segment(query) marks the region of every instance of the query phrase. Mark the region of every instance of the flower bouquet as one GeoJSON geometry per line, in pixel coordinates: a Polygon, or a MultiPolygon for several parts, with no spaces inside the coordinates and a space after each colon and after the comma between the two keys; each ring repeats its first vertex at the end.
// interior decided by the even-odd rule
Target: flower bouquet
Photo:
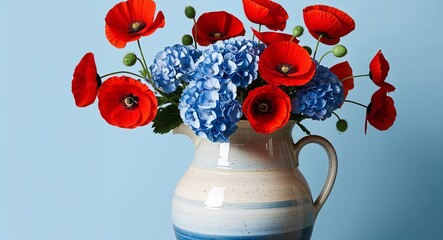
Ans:
{"type": "Polygon", "coordinates": [[[129,43],[137,42],[140,53],[124,55],[123,63],[127,66],[140,65],[140,72],[121,71],[103,75],[98,75],[93,53],[86,53],[75,69],[72,82],[72,91],[77,107],[85,107],[91,105],[97,97],[100,114],[109,124],[123,128],[135,128],[152,123],[153,132],[163,134],[183,124],[188,125],[198,137],[207,138],[213,142],[228,142],[231,135],[236,132],[238,122],[242,119],[247,120],[256,132],[266,134],[275,132],[292,119],[306,134],[311,133],[301,122],[306,120],[323,121],[334,115],[338,118],[337,127],[342,133],[347,127],[347,122],[335,113],[346,103],[358,104],[366,109],[365,133],[368,123],[379,130],[385,130],[392,126],[397,115],[393,100],[388,94],[396,89],[385,81],[389,70],[389,64],[381,51],[377,52],[369,65],[369,73],[355,76],[348,61],[343,61],[331,67],[321,65],[324,57],[331,54],[338,58],[344,57],[348,50],[338,42],[355,28],[355,22],[348,14],[334,7],[323,5],[312,5],[303,9],[303,19],[309,34],[317,40],[316,47],[302,46],[299,41],[304,31],[304,27],[296,26],[291,33],[285,33],[288,15],[285,9],[278,3],[268,0],[243,0],[244,13],[249,21],[259,25],[251,28],[250,37],[245,37],[247,30],[237,17],[225,11],[206,12],[197,17],[194,7],[186,7],[185,16],[194,21],[193,27],[183,36],[181,44],[166,46],[148,61],[143,54],[140,40],[165,26],[165,16],[160,10],[156,15],[156,3],[152,0],[128,0],[117,4],[106,14],[105,27],[106,37],[114,47],[123,48],[129,43]],[[369,77],[379,88],[373,95],[368,106],[346,99],[348,92],[354,88],[355,77],[369,77]],[[331,49],[318,59],[318,44],[331,45],[331,49]],[[262,31],[263,25],[269,31],[262,31]]]}
{"type": "Polygon", "coordinates": [[[370,62],[368,73],[355,75],[348,61],[341,61],[330,67],[322,65],[322,59],[331,55],[341,59],[348,51],[339,40],[355,29],[355,22],[348,14],[334,7],[318,4],[305,7],[302,12],[306,30],[317,41],[313,48],[299,44],[305,28],[296,25],[289,34],[284,32],[289,16],[281,4],[268,0],[241,0],[247,20],[257,25],[247,30],[240,19],[225,11],[206,12],[197,17],[196,10],[189,6],[185,8],[185,16],[194,22],[188,33],[182,37],[181,44],[160,47],[159,52],[146,61],[140,40],[165,27],[165,16],[160,10],[157,14],[154,0],[128,0],[117,4],[107,14],[105,20],[106,37],[113,46],[120,48],[136,43],[140,52],[126,54],[123,59],[124,66],[140,65],[139,72],[121,71],[98,75],[93,53],[86,53],[75,69],[72,84],[72,90],[77,107],[90,106],[98,97],[98,107],[101,115],[109,124],[123,128],[134,128],[151,124],[155,133],[165,134],[174,129],[192,134],[195,144],[195,158],[177,186],[172,202],[173,225],[177,239],[276,239],[309,240],[318,213],[332,189],[337,171],[337,158],[333,146],[321,136],[307,136],[295,143],[289,135],[294,124],[308,135],[312,134],[303,124],[308,120],[323,121],[334,115],[338,120],[336,126],[341,133],[347,130],[347,122],[335,112],[346,104],[357,104],[366,110],[364,129],[366,134],[368,123],[379,130],[388,130],[397,118],[393,99],[388,94],[394,91],[395,87],[386,82],[390,64],[379,50],[370,62]],[[299,151],[308,143],[317,143],[326,150],[329,161],[328,175],[324,187],[315,201],[303,176],[297,168],[299,151]],[[367,105],[347,99],[357,77],[367,77],[378,87],[367,105]],[[319,44],[330,47],[329,51],[318,57],[319,44]]]}

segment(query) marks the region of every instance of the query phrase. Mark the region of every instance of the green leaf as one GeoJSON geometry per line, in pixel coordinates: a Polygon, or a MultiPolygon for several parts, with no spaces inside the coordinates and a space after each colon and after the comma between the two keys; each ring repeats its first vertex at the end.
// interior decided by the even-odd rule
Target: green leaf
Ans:
{"type": "Polygon", "coordinates": [[[171,104],[164,107],[159,108],[159,109],[155,118],[153,121],[153,125],[152,125],[154,133],[163,134],[165,134],[169,132],[173,129],[177,127],[182,123],[183,123],[182,119],[181,119],[179,110],[176,105],[171,104]]]}
{"type": "Polygon", "coordinates": [[[140,74],[146,79],[148,74],[147,70],[141,69],[143,70],[139,70],[140,74]]]}

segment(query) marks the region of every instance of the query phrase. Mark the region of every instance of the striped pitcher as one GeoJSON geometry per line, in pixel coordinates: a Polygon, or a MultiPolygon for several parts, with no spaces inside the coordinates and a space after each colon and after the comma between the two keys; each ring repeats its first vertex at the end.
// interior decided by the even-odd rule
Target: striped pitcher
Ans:
{"type": "Polygon", "coordinates": [[[176,187],[172,202],[172,217],[176,240],[310,240],[315,220],[321,208],[325,202],[333,186],[337,171],[337,157],[333,146],[325,139],[319,136],[306,136],[294,145],[291,134],[294,123],[290,122],[276,132],[269,134],[258,134],[252,129],[247,121],[240,121],[238,125],[239,129],[230,138],[230,143],[213,143],[205,139],[197,137],[188,127],[183,125],[174,130],[174,133],[186,134],[192,138],[195,146],[195,153],[192,163],[176,187]],[[326,150],[329,160],[329,168],[327,180],[318,197],[314,202],[309,187],[298,167],[298,156],[301,149],[308,143],[315,143],[320,145],[326,150]]]}

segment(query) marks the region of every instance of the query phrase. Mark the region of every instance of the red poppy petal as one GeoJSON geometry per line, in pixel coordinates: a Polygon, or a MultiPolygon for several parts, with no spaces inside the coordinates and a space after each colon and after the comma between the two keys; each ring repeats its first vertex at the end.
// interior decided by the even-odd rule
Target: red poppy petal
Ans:
{"type": "Polygon", "coordinates": [[[165,19],[164,15],[162,11],[159,11],[157,17],[156,17],[154,22],[148,27],[146,29],[142,35],[145,36],[151,35],[154,32],[159,28],[163,28],[165,25],[165,19]]]}
{"type": "Polygon", "coordinates": [[[388,75],[389,70],[390,68],[389,63],[386,59],[381,51],[380,49],[371,61],[369,66],[370,70],[370,77],[376,85],[378,85],[383,82],[384,82],[388,75]]]}
{"type": "Polygon", "coordinates": [[[286,26],[286,22],[289,17],[285,9],[279,4],[275,2],[268,0],[243,0],[243,6],[245,13],[247,17],[251,22],[263,25],[272,30],[284,30],[286,26]]]}
{"type": "Polygon", "coordinates": [[[156,5],[154,1],[150,0],[127,0],[129,1],[117,3],[107,14],[105,20],[106,24],[105,29],[106,36],[111,44],[118,48],[124,48],[128,42],[139,40],[142,36],[147,36],[153,33],[158,28],[163,27],[165,23],[163,14],[160,11],[155,20],[154,19],[156,5]],[[139,29],[131,29],[130,26],[135,23],[141,23],[139,29]]]}
{"type": "Polygon", "coordinates": [[[395,121],[397,114],[393,99],[386,95],[389,89],[382,87],[374,93],[371,99],[371,103],[369,104],[366,116],[365,129],[365,134],[367,130],[367,123],[371,124],[375,128],[379,130],[387,130],[392,126],[395,121]]]}
{"type": "Polygon", "coordinates": [[[343,90],[345,91],[345,95],[346,95],[348,91],[352,90],[354,87],[354,83],[353,72],[349,62],[345,61],[346,62],[342,62],[335,65],[330,68],[330,71],[335,74],[342,83],[343,85],[343,90]]]}
{"type": "Polygon", "coordinates": [[[320,42],[329,45],[335,45],[340,41],[340,37],[342,37],[346,35],[350,32],[355,29],[355,22],[349,15],[342,11],[336,8],[324,5],[312,5],[314,6],[309,6],[303,9],[303,16],[306,26],[313,37],[317,39],[321,36],[320,42]]]}
{"type": "Polygon", "coordinates": [[[101,83],[99,76],[97,75],[97,71],[94,57],[93,53],[89,52],[84,55],[74,70],[72,84],[71,88],[75,101],[76,105],[79,107],[84,107],[88,106],[94,102],[96,98],[98,93],[98,89],[101,83]]]}
{"type": "Polygon", "coordinates": [[[269,12],[268,8],[257,3],[251,0],[242,0],[245,13],[246,17],[247,15],[248,20],[254,23],[261,24],[262,19],[267,16],[269,12]]]}
{"type": "Polygon", "coordinates": [[[286,124],[289,119],[291,106],[289,96],[284,91],[277,87],[270,85],[264,85],[264,86],[256,88],[250,91],[243,104],[244,113],[253,128],[256,132],[266,134],[274,131],[286,124]],[[260,105],[264,103],[268,106],[270,110],[264,110],[265,112],[260,113],[256,105],[260,105]]]}
{"type": "Polygon", "coordinates": [[[210,12],[202,14],[198,19],[196,23],[193,27],[192,33],[194,37],[198,44],[205,46],[214,43],[219,40],[223,40],[239,36],[243,36],[245,34],[245,30],[243,24],[238,18],[231,14],[224,11],[219,11],[217,12],[210,12]]]}
{"type": "Polygon", "coordinates": [[[154,1],[150,0],[128,0],[127,2],[127,6],[128,12],[133,14],[130,15],[131,21],[144,21],[145,23],[149,23],[153,22],[156,8],[156,4],[154,1]]]}
{"type": "Polygon", "coordinates": [[[295,43],[299,43],[299,40],[292,35],[283,33],[275,32],[259,32],[252,28],[251,28],[255,36],[262,42],[266,45],[268,46],[273,43],[275,42],[282,41],[291,41],[295,43]]]}
{"type": "Polygon", "coordinates": [[[270,84],[275,85],[296,86],[300,86],[310,81],[315,73],[315,65],[311,58],[305,49],[297,44],[296,43],[280,41],[281,42],[276,42],[267,47],[260,56],[259,67],[259,72],[262,78],[270,84]],[[284,67],[289,67],[289,71],[285,73],[283,71],[284,67]]]}

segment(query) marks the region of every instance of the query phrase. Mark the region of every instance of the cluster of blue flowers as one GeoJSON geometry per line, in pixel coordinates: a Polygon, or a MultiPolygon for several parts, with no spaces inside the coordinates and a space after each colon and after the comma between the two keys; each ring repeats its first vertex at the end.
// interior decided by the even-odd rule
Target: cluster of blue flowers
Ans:
{"type": "Polygon", "coordinates": [[[223,41],[219,41],[211,45],[211,48],[205,50],[203,53],[204,60],[199,66],[205,76],[214,77],[223,81],[232,81],[236,86],[244,88],[248,86],[251,82],[257,78],[258,72],[258,64],[259,56],[266,46],[263,44],[257,44],[256,42],[239,38],[233,38],[223,41]]]}
{"type": "Polygon", "coordinates": [[[242,116],[241,103],[236,99],[236,86],[231,82],[221,82],[215,78],[201,78],[189,83],[182,93],[179,105],[180,115],[184,123],[190,126],[193,131],[199,136],[208,138],[211,142],[228,142],[229,136],[233,134],[237,128],[236,124],[242,116]]]}
{"type": "Polygon", "coordinates": [[[330,117],[333,111],[340,107],[344,100],[344,93],[342,84],[335,74],[332,73],[327,67],[317,64],[316,72],[312,80],[308,82],[308,83],[297,89],[295,96],[292,99],[292,109],[293,113],[304,115],[314,120],[324,120],[330,117]]]}
{"type": "Polygon", "coordinates": [[[181,81],[188,82],[194,80],[194,76],[198,65],[203,59],[202,56],[202,52],[191,47],[176,44],[175,46],[167,47],[156,55],[154,62],[150,67],[154,84],[156,88],[161,90],[166,93],[170,93],[176,91],[181,81]]]}
{"type": "Polygon", "coordinates": [[[192,73],[188,76],[191,80],[184,90],[181,96],[179,107],[181,117],[184,123],[190,126],[195,133],[199,136],[208,138],[211,142],[228,142],[229,136],[233,134],[237,128],[237,123],[242,116],[241,103],[236,98],[237,87],[245,87],[258,77],[258,64],[259,54],[264,50],[264,45],[251,41],[238,38],[226,40],[215,43],[209,48],[203,51],[201,59],[198,61],[198,65],[192,73]]]}

